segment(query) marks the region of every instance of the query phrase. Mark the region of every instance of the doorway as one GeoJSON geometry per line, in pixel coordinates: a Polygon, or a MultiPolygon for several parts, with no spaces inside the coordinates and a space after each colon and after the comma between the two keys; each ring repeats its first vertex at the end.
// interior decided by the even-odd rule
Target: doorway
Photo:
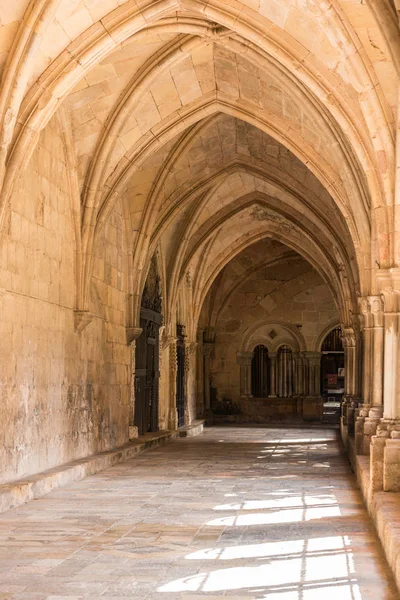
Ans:
{"type": "Polygon", "coordinates": [[[159,380],[160,376],[159,363],[160,348],[159,343],[159,331],[163,320],[161,312],[162,302],[160,291],[160,279],[157,273],[157,264],[154,256],[153,258],[142,296],[140,316],[140,326],[143,332],[136,342],[135,361],[135,405],[134,422],[138,429],[139,435],[158,431],[159,425],[159,380]]]}

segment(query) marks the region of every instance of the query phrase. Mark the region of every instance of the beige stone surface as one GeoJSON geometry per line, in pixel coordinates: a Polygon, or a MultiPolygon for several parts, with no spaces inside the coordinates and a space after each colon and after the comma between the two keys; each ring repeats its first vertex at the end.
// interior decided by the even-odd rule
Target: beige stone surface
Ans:
{"type": "Polygon", "coordinates": [[[158,0],[14,0],[0,3],[0,481],[4,485],[127,443],[134,424],[137,397],[136,341],[139,335],[142,297],[151,261],[157,261],[162,322],[159,333],[159,354],[153,374],[146,362],[147,390],[157,381],[159,401],[154,430],[177,427],[177,395],[182,394],[185,427],[210,412],[212,394],[249,403],[250,359],[256,343],[265,343],[272,354],[284,343],[293,348],[298,379],[288,412],[319,419],[319,353],[324,336],[340,325],[344,350],[345,377],[341,430],[352,461],[371,455],[373,461],[362,482],[373,490],[400,490],[400,455],[396,447],[400,404],[399,373],[400,361],[399,108],[400,40],[398,0],[158,0]],[[184,327],[182,379],[178,382],[177,325],[184,327]]]}
{"type": "Polygon", "coordinates": [[[206,431],[203,436],[176,441],[138,456],[61,490],[55,490],[44,498],[0,516],[1,540],[7,543],[0,555],[2,572],[1,593],[10,600],[37,600],[53,598],[100,598],[134,597],[140,599],[179,598],[291,599],[301,596],[306,600],[313,600],[318,597],[369,600],[395,600],[398,596],[350,469],[338,446],[336,432],[324,429],[299,429],[217,428],[206,431]]]}

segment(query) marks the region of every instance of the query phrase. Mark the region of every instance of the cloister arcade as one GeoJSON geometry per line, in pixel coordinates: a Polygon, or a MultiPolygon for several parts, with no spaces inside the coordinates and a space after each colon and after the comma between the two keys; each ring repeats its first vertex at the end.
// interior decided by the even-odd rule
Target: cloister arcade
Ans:
{"type": "Polygon", "coordinates": [[[162,431],[188,431],[198,423],[280,424],[326,423],[324,405],[340,405],[333,417],[374,518],[374,493],[400,493],[400,86],[399,0],[16,0],[0,3],[0,414],[0,483],[5,486],[71,462],[124,447],[140,436],[162,431]]]}

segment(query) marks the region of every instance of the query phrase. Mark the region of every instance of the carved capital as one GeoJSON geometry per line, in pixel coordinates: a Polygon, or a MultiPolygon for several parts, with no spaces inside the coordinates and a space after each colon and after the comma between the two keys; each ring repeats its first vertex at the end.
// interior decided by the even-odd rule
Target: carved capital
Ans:
{"type": "Polygon", "coordinates": [[[130,345],[139,338],[143,331],[143,329],[138,327],[127,327],[126,330],[126,337],[127,345],[130,345]]]}
{"type": "Polygon", "coordinates": [[[373,316],[371,313],[371,307],[369,301],[369,297],[366,296],[358,298],[358,303],[360,311],[359,320],[360,318],[360,325],[365,328],[373,328],[373,316]]]}
{"type": "Polygon", "coordinates": [[[383,316],[384,304],[382,298],[379,296],[368,296],[368,303],[372,317],[373,321],[373,327],[383,327],[383,316]]]}
{"type": "Polygon", "coordinates": [[[214,344],[212,343],[204,343],[203,346],[203,352],[204,356],[206,356],[210,357],[214,347],[214,344]]]}
{"type": "Polygon", "coordinates": [[[86,326],[91,322],[94,317],[93,313],[89,311],[81,310],[75,310],[74,313],[74,323],[76,332],[81,333],[86,326]]]}
{"type": "Polygon", "coordinates": [[[342,334],[341,338],[344,346],[348,348],[355,347],[356,345],[356,335],[354,329],[351,327],[342,327],[342,334]]]}
{"type": "Polygon", "coordinates": [[[250,366],[254,353],[252,352],[237,352],[236,356],[236,360],[237,364],[244,366],[250,366]]]}
{"type": "Polygon", "coordinates": [[[396,267],[397,268],[383,269],[379,270],[376,276],[384,306],[384,313],[400,313],[400,269],[396,267]]]}

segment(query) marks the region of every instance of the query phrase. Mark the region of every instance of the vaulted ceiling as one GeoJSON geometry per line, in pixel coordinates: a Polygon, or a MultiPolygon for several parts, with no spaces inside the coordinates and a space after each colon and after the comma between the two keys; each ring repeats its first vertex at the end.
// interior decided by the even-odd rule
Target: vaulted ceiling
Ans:
{"type": "Polygon", "coordinates": [[[15,0],[0,6],[0,55],[2,71],[0,161],[1,204],[3,218],[15,181],[34,150],[39,133],[56,113],[63,124],[79,218],[79,301],[84,309],[91,275],[93,250],[99,234],[117,202],[123,203],[132,262],[131,293],[135,310],[152,252],[161,247],[165,262],[167,307],[173,312],[181,282],[190,280],[195,323],[211,284],[228,262],[246,247],[270,237],[306,258],[329,286],[344,323],[357,308],[357,295],[374,293],[373,269],[395,265],[399,250],[393,237],[396,227],[393,214],[396,167],[396,129],[400,43],[398,16],[390,0],[262,0],[230,1],[170,0],[151,1],[95,0],[15,0]]]}

